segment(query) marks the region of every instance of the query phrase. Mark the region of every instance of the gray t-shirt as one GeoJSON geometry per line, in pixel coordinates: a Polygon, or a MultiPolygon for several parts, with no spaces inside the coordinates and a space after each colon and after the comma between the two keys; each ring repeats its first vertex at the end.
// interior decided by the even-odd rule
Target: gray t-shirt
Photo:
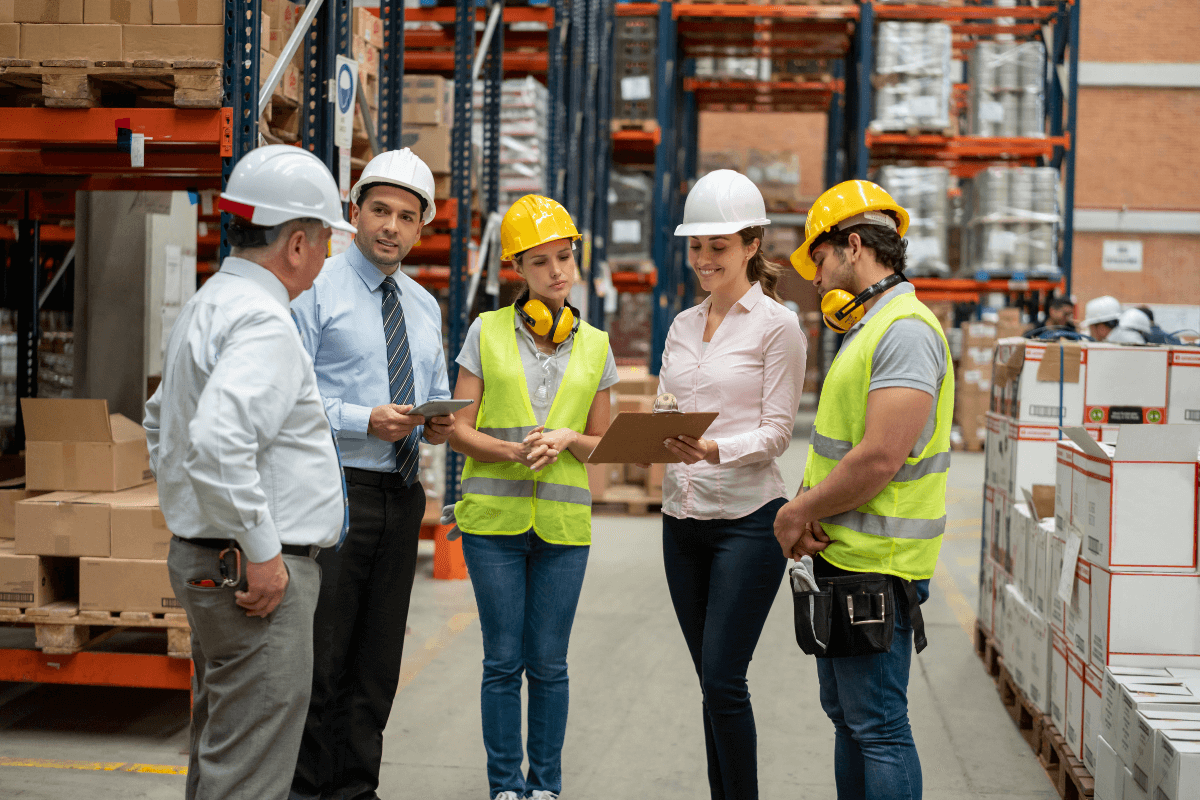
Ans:
{"type": "MultiPolygon", "coordinates": [[[[518,316],[514,315],[518,347],[525,375],[531,403],[538,424],[544,424],[562,380],[569,361],[574,339],[574,334],[557,346],[555,354],[546,354],[539,350],[532,336],[518,316]]],[[[481,330],[481,320],[476,317],[468,330],[463,347],[456,360],[459,365],[477,376],[482,377],[483,373],[480,352],[481,330]]],[[[598,389],[605,390],[618,382],[616,363],[610,346],[598,389]]]]}
{"type": "MultiPolygon", "coordinates": [[[[907,318],[896,321],[888,328],[874,351],[869,391],[892,387],[904,387],[917,389],[932,395],[935,401],[923,430],[912,452],[913,457],[919,455],[931,439],[936,426],[936,400],[947,371],[945,347],[940,337],[930,326],[920,319],[907,318]]],[[[868,321],[891,300],[903,294],[916,292],[911,283],[903,283],[885,292],[867,314],[845,336],[839,354],[846,349],[868,321]]]]}

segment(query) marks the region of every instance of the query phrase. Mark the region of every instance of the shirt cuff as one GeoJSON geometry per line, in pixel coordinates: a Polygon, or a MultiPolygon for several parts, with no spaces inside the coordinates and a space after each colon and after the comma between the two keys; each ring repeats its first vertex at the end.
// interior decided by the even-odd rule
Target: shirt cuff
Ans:
{"type": "Polygon", "coordinates": [[[342,402],[340,414],[340,424],[337,433],[341,438],[355,438],[362,439],[367,437],[372,408],[342,402]]]}
{"type": "Polygon", "coordinates": [[[736,445],[733,438],[712,439],[718,448],[718,458],[717,465],[727,463],[736,459],[738,454],[736,445]]]}
{"type": "Polygon", "coordinates": [[[281,552],[281,542],[272,518],[268,515],[263,523],[251,530],[245,532],[237,537],[239,543],[246,557],[253,563],[260,563],[271,560],[281,552]]]}

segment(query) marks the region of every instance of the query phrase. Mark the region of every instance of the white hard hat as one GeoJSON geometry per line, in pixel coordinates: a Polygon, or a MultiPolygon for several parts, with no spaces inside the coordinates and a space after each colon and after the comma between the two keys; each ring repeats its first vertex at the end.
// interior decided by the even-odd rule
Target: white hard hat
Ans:
{"type": "Polygon", "coordinates": [[[1137,308],[1131,308],[1124,311],[1119,318],[1118,327],[1133,330],[1143,334],[1148,334],[1152,332],[1152,326],[1149,317],[1141,310],[1137,308]]]}
{"type": "Polygon", "coordinates": [[[327,226],[354,234],[357,230],[344,220],[337,183],[324,163],[311,152],[291,145],[269,145],[250,151],[238,161],[219,200],[219,209],[243,218],[255,225],[272,228],[293,219],[316,218],[327,226]]]}
{"type": "Polygon", "coordinates": [[[1087,302],[1085,306],[1085,319],[1080,322],[1081,326],[1089,326],[1094,324],[1105,323],[1115,324],[1121,315],[1121,307],[1119,302],[1116,298],[1109,296],[1103,296],[1087,302]]]}
{"type": "Polygon", "coordinates": [[[761,193],[749,178],[733,170],[722,169],[710,172],[698,180],[686,198],[683,221],[675,230],[675,236],[713,236],[731,234],[749,227],[770,225],[770,220],[766,218],[765,204],[761,193]]]}
{"type": "Polygon", "coordinates": [[[382,183],[400,187],[415,193],[426,201],[421,223],[429,224],[435,216],[434,180],[432,172],[425,162],[408,148],[398,150],[386,151],[373,158],[365,167],[360,177],[351,190],[349,199],[357,205],[362,188],[371,184],[382,183]]]}

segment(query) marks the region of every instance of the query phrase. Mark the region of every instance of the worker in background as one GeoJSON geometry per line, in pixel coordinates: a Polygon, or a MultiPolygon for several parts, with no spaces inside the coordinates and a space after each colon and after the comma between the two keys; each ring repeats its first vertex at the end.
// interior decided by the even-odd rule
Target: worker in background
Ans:
{"type": "Polygon", "coordinates": [[[510,261],[528,284],[514,304],[479,316],[470,326],[460,355],[455,397],[475,401],[459,413],[450,446],[467,456],[461,483],[463,496],[453,509],[479,611],[484,653],[481,699],[483,736],[491,800],[556,800],[562,787],[562,754],[568,711],[568,645],[591,544],[591,498],[584,464],[610,423],[609,388],[619,380],[607,334],[588,325],[567,301],[578,274],[574,248],[580,236],[567,211],[555,200],[530,194],[514,202],[501,224],[502,260],[510,261]],[[527,741],[522,744],[522,672],[528,681],[527,741]],[[530,769],[522,775],[522,759],[527,753],[530,769]]]}
{"type": "Polygon", "coordinates": [[[1049,299],[1046,306],[1045,316],[1041,323],[1023,334],[1028,338],[1031,334],[1055,331],[1063,331],[1076,332],[1076,327],[1073,319],[1074,303],[1068,296],[1057,296],[1049,299]]]}
{"type": "Polygon", "coordinates": [[[921,766],[908,719],[907,693],[912,649],[925,646],[920,605],[927,598],[945,527],[945,499],[955,389],[949,347],[939,322],[903,276],[909,214],[878,185],[856,179],[837,185],[819,197],[808,214],[803,245],[792,255],[792,264],[819,292],[827,325],[846,334],[822,388],[801,491],[777,515],[775,531],[783,553],[795,559],[811,555],[817,580],[866,574],[882,578],[894,601],[894,635],[888,650],[817,660],[821,704],[835,726],[835,777],[839,799],[906,800],[922,797],[921,766]]]}
{"type": "Polygon", "coordinates": [[[1085,318],[1078,323],[1079,328],[1085,328],[1093,339],[1097,341],[1105,341],[1109,335],[1116,327],[1121,314],[1121,305],[1116,298],[1109,296],[1103,296],[1087,302],[1085,306],[1085,318]]]}
{"type": "Polygon", "coordinates": [[[313,368],[289,312],[289,302],[311,286],[324,264],[331,227],[353,232],[342,218],[337,184],[323,163],[309,152],[276,144],[253,150],[235,165],[219,207],[235,216],[228,230],[232,253],[182,310],[167,343],[161,384],[146,406],[145,429],[162,510],[172,537],[167,564],[173,589],[189,618],[194,666],[191,746],[186,793],[188,800],[280,799],[287,798],[308,706],[313,664],[312,628],[321,575],[313,551],[336,546],[344,529],[345,502],[338,462],[313,368]]]}
{"type": "Polygon", "coordinates": [[[1149,332],[1144,334],[1147,343],[1156,344],[1181,344],[1182,340],[1178,336],[1168,333],[1157,324],[1153,310],[1148,306],[1144,305],[1137,308],[1145,314],[1149,321],[1150,325],[1149,332]]]}
{"type": "Polygon", "coordinates": [[[1151,320],[1141,309],[1131,308],[1123,311],[1116,326],[1104,340],[1109,343],[1134,344],[1144,344],[1148,341],[1147,336],[1151,333],[1152,327],[1151,320]]]}
{"type": "Polygon", "coordinates": [[[768,219],[762,194],[746,176],[731,170],[716,170],[700,178],[686,197],[683,221],[674,233],[688,239],[688,261],[708,299],[676,316],[666,337],[658,391],[675,394],[680,412],[720,412],[702,439],[682,436],[665,440],[665,446],[683,462],[667,465],[663,486],[663,549],[665,572],[673,606],[700,683],[709,785],[712,799],[758,800],[756,727],[747,684],[747,670],[787,564],[772,535],[776,512],[787,500],[777,459],[788,448],[803,387],[807,346],[797,315],[786,308],[776,290],[782,267],[767,260],[760,251],[768,219]]]}
{"type": "Polygon", "coordinates": [[[343,547],[320,553],[321,589],[314,627],[315,662],[311,703],[292,787],[292,798],[336,797],[340,800],[374,800],[379,782],[383,735],[397,690],[421,523],[427,502],[418,476],[420,441],[446,442],[453,424],[452,415],[427,419],[409,413],[417,404],[449,397],[440,308],[435,297],[398,268],[435,214],[433,175],[425,163],[408,149],[381,153],[369,162],[351,191],[351,221],[358,227],[353,243],[341,254],[329,259],[315,285],[292,303],[304,346],[312,357],[324,405],[337,440],[348,488],[350,529],[343,547]]]}

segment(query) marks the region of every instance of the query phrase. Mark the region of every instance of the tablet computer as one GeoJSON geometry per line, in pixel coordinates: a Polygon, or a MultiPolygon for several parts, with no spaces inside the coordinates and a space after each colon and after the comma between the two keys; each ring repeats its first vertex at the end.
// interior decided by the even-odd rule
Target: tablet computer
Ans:
{"type": "Polygon", "coordinates": [[[472,404],[475,401],[468,399],[445,399],[443,400],[430,400],[414,408],[407,413],[411,415],[422,416],[427,419],[433,417],[444,416],[455,412],[472,404]]]}

